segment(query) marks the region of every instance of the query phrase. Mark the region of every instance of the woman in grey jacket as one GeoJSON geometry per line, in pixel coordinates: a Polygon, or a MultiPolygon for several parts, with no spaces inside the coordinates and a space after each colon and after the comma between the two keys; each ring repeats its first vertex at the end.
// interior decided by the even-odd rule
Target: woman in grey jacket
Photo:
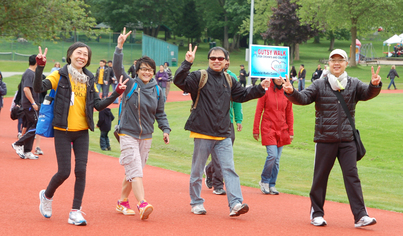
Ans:
{"type": "Polygon", "coordinates": [[[143,176],[143,169],[146,163],[151,146],[152,139],[152,135],[154,131],[154,122],[157,121],[159,127],[163,132],[163,139],[167,145],[169,142],[169,136],[170,130],[167,118],[164,109],[164,100],[161,89],[154,78],[156,68],[154,60],[146,56],[137,60],[136,72],[137,76],[133,79],[125,73],[122,62],[123,60],[123,55],[122,51],[124,43],[131,30],[127,35],[124,27],[123,34],[119,35],[117,47],[114,54],[113,67],[116,77],[121,77],[128,78],[127,89],[122,98],[119,120],[118,130],[121,150],[120,163],[125,169],[125,177],[123,181],[122,188],[121,197],[118,201],[116,210],[126,215],[135,215],[134,211],[131,209],[127,199],[132,189],[138,202],[137,206],[141,220],[147,219],[153,210],[153,206],[146,201],[144,197],[143,176]]]}

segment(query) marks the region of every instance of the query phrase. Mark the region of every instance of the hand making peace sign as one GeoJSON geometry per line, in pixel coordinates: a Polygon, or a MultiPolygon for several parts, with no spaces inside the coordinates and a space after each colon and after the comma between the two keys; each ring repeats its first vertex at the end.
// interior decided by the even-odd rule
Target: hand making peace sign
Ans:
{"type": "Polygon", "coordinates": [[[36,57],[36,61],[38,66],[40,66],[44,67],[46,64],[46,58],[47,50],[48,50],[46,47],[44,52],[42,55],[42,50],[40,46],[38,47],[39,51],[39,52],[36,57]]]}
{"type": "Polygon", "coordinates": [[[124,26],[123,33],[119,35],[118,40],[117,47],[121,49],[123,48],[123,45],[127,38],[131,33],[133,31],[129,31],[126,35],[126,27],[125,28],[124,26]]]}
{"type": "Polygon", "coordinates": [[[122,83],[123,77],[123,75],[121,75],[120,79],[115,91],[119,93],[120,94],[121,94],[126,90],[127,86],[126,84],[129,80],[128,78],[123,82],[122,83]]]}
{"type": "Polygon", "coordinates": [[[374,73],[374,69],[372,65],[371,69],[372,73],[371,84],[377,86],[378,86],[381,81],[381,77],[379,76],[380,66],[378,66],[378,68],[376,72],[377,73],[374,73]]]}
{"type": "Polygon", "coordinates": [[[195,55],[197,48],[197,47],[196,45],[193,51],[192,50],[192,44],[189,44],[189,51],[187,52],[185,57],[186,61],[191,62],[189,63],[193,63],[194,59],[195,59],[195,55]]]}
{"type": "Polygon", "coordinates": [[[290,82],[290,81],[287,75],[285,75],[286,79],[285,81],[280,75],[280,79],[281,79],[283,83],[283,87],[284,91],[288,94],[291,94],[293,92],[294,88],[290,82]]]}

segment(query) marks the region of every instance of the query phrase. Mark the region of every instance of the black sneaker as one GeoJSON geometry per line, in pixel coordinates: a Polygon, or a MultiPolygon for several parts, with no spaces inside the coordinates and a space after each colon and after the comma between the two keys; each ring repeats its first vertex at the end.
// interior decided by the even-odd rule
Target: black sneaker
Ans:
{"type": "Polygon", "coordinates": [[[212,187],[212,179],[211,177],[207,175],[207,171],[206,170],[207,166],[206,165],[204,169],[205,179],[205,185],[209,188],[207,189],[211,189],[212,187]]]}

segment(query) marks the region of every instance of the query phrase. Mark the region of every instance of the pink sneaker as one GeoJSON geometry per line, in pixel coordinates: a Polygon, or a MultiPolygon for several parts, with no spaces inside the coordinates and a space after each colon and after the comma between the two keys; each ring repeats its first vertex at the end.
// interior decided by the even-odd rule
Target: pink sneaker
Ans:
{"type": "Polygon", "coordinates": [[[124,214],[125,215],[135,215],[135,211],[131,209],[130,204],[129,206],[129,202],[127,198],[126,198],[122,201],[120,201],[118,200],[116,208],[117,211],[124,214]]]}
{"type": "Polygon", "coordinates": [[[144,200],[137,204],[137,207],[139,211],[140,215],[140,219],[143,220],[148,219],[149,215],[151,214],[153,210],[153,206],[144,200]]]}

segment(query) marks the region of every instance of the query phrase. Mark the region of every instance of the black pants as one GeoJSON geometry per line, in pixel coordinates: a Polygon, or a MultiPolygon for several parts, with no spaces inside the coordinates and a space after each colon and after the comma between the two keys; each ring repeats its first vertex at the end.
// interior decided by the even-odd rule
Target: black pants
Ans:
{"type": "Polygon", "coordinates": [[[311,216],[312,218],[320,216],[324,217],[324,212],[323,208],[325,200],[327,186],[329,174],[333,167],[336,157],[337,157],[342,170],[345,188],[347,193],[350,205],[355,221],[356,222],[364,216],[368,215],[364,203],[361,185],[357,170],[356,155],[356,146],[354,141],[349,142],[329,143],[317,143],[316,146],[315,161],[313,181],[310,193],[311,204],[311,216]]]}
{"type": "MultiPolygon", "coordinates": [[[[212,155],[212,161],[207,165],[206,170],[206,174],[210,177],[212,178],[212,185],[214,188],[215,189],[223,189],[223,177],[221,169],[219,162],[216,158],[213,158],[213,156],[217,156],[213,154],[212,155]]],[[[231,124],[231,135],[232,145],[234,144],[235,138],[234,126],[235,125],[231,124]]]]}
{"type": "Polygon", "coordinates": [[[52,178],[45,192],[46,197],[52,198],[57,188],[69,177],[71,170],[71,142],[73,145],[73,149],[75,157],[75,169],[74,169],[76,180],[74,190],[74,197],[72,209],[80,209],[84,192],[86,179],[86,170],[88,157],[89,143],[89,137],[88,130],[79,131],[75,132],[55,130],[54,133],[54,140],[57,159],[58,169],[57,173],[52,178]]]}
{"type": "Polygon", "coordinates": [[[37,122],[37,111],[35,111],[31,106],[31,108],[23,110],[26,121],[27,126],[25,127],[27,128],[26,132],[15,144],[19,146],[23,145],[24,147],[24,153],[32,151],[33,143],[35,139],[36,126],[37,122]]]}
{"type": "Polygon", "coordinates": [[[243,87],[246,87],[246,80],[241,80],[239,81],[243,87]]]}

